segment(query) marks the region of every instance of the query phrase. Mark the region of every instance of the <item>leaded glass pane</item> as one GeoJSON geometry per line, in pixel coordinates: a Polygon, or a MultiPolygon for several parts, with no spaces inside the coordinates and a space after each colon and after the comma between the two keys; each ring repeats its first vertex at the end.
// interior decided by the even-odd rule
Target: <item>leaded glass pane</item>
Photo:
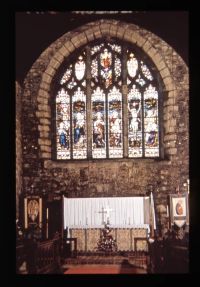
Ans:
{"type": "Polygon", "coordinates": [[[153,79],[152,75],[149,69],[143,62],[142,60],[141,62],[141,68],[143,73],[146,78],[152,81],[153,79]]]}
{"type": "Polygon", "coordinates": [[[108,94],[108,116],[109,144],[109,158],[119,158],[123,157],[123,152],[122,131],[122,95],[120,91],[115,87],[113,87],[108,94]]]}
{"type": "Polygon", "coordinates": [[[131,84],[131,82],[129,78],[127,78],[127,85],[131,84]]]}
{"type": "Polygon", "coordinates": [[[101,45],[97,45],[91,48],[91,55],[93,55],[99,51],[100,51],[101,47],[105,46],[103,45],[105,44],[99,44],[101,45]]]}
{"type": "Polygon", "coordinates": [[[93,132],[92,153],[92,157],[95,158],[106,158],[106,124],[105,103],[105,95],[102,90],[98,87],[97,88],[93,93],[91,99],[92,97],[92,112],[93,132]]]}
{"type": "Polygon", "coordinates": [[[121,62],[119,58],[115,55],[115,67],[114,65],[115,80],[117,80],[121,75],[121,62]]]}
{"type": "Polygon", "coordinates": [[[108,51],[108,49],[104,49],[104,52],[100,54],[100,59],[101,69],[100,73],[106,88],[110,86],[112,83],[112,66],[111,68],[112,62],[112,56],[111,52],[108,51]]]}
{"type": "Polygon", "coordinates": [[[136,78],[136,82],[141,86],[144,86],[146,82],[145,81],[143,78],[142,79],[139,73],[137,80],[136,78]]]}
{"type": "Polygon", "coordinates": [[[129,116],[128,129],[128,153],[129,157],[141,157],[142,155],[142,122],[141,101],[141,94],[134,84],[132,88],[129,92],[128,95],[128,112],[129,116]]]}
{"type": "Polygon", "coordinates": [[[83,62],[83,57],[81,56],[79,56],[78,60],[75,65],[75,73],[76,77],[78,80],[82,80],[84,76],[85,72],[85,68],[86,66],[84,60],[83,62]]]}
{"type": "Polygon", "coordinates": [[[114,51],[118,53],[121,53],[121,46],[114,44],[112,44],[108,43],[108,47],[109,45],[112,49],[114,51]]]}
{"type": "Polygon", "coordinates": [[[86,96],[82,90],[78,87],[77,91],[73,94],[72,99],[72,103],[73,123],[73,158],[76,159],[83,159],[87,157],[87,139],[86,118],[86,96]]]}
{"type": "Polygon", "coordinates": [[[72,72],[72,65],[70,65],[70,68],[66,70],[66,71],[63,76],[60,82],[61,85],[65,83],[70,79],[72,72]]]}
{"type": "Polygon", "coordinates": [[[94,77],[95,82],[98,82],[98,62],[96,58],[93,60],[92,59],[91,69],[91,73],[93,79],[94,77]]]}
{"type": "Polygon", "coordinates": [[[158,126],[158,93],[156,89],[151,85],[149,85],[149,87],[145,89],[144,96],[144,128],[145,148],[145,156],[150,157],[154,157],[159,155],[159,147],[158,126]]]}
{"type": "Polygon", "coordinates": [[[56,127],[57,147],[57,159],[70,159],[70,97],[67,92],[63,89],[60,89],[62,90],[58,92],[56,99],[56,127]]]}
{"type": "Polygon", "coordinates": [[[82,84],[83,87],[86,87],[86,81],[83,81],[82,84]]]}
{"type": "Polygon", "coordinates": [[[70,89],[73,89],[77,84],[77,83],[74,79],[73,77],[70,83],[69,81],[69,84],[66,86],[70,89]]]}
{"type": "Polygon", "coordinates": [[[133,78],[135,77],[138,67],[138,62],[133,53],[130,53],[128,57],[127,66],[128,72],[130,77],[133,78]]]}

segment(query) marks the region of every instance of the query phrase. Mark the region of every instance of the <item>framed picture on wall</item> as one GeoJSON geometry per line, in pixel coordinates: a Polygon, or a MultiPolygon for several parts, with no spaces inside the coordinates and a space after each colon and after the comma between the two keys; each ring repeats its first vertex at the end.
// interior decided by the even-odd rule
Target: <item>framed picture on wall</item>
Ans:
{"type": "Polygon", "coordinates": [[[177,224],[176,225],[180,227],[181,227],[186,223],[188,226],[189,224],[189,216],[188,197],[188,193],[184,193],[182,194],[178,194],[170,195],[170,221],[171,225],[177,224]]]}
{"type": "Polygon", "coordinates": [[[42,222],[42,198],[38,196],[28,196],[24,198],[24,226],[26,230],[30,225],[36,225],[40,226],[42,222]]]}

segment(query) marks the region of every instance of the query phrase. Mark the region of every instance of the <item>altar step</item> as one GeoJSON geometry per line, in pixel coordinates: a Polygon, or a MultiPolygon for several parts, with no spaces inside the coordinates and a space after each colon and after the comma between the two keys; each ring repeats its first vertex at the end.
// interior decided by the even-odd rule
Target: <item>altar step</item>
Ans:
{"type": "Polygon", "coordinates": [[[106,264],[119,265],[117,264],[123,265],[127,265],[142,268],[147,269],[149,259],[147,255],[139,256],[117,256],[119,255],[114,256],[110,256],[106,255],[102,256],[98,255],[97,256],[91,255],[89,256],[78,256],[74,258],[68,258],[64,260],[64,264],[68,265],[72,265],[91,264],[106,264]]]}

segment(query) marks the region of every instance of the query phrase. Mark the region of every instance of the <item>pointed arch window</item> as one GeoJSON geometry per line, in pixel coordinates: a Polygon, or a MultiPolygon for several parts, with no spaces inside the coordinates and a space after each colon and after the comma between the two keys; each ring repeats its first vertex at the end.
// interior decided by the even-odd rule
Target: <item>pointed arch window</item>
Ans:
{"type": "Polygon", "coordinates": [[[90,44],[84,47],[75,54],[62,65],[61,69],[56,77],[54,94],[55,100],[55,137],[56,139],[55,150],[56,159],[61,160],[94,159],[125,158],[155,158],[160,156],[159,101],[162,92],[158,80],[158,73],[152,63],[135,47],[127,43],[122,43],[112,40],[90,44]]]}

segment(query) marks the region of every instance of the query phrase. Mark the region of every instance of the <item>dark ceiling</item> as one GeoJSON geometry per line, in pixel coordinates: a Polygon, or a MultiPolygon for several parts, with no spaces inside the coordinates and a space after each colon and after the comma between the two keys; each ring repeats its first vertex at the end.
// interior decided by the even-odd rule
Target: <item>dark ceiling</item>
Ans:
{"type": "Polygon", "coordinates": [[[42,52],[53,42],[65,33],[86,23],[104,18],[105,19],[114,19],[136,24],[156,34],[164,40],[176,50],[188,65],[188,11],[130,11],[126,14],[121,12],[115,13],[108,13],[100,14],[96,12],[91,14],[70,12],[17,12],[15,16],[16,38],[16,79],[21,85],[25,77],[32,65],[42,52]]]}

